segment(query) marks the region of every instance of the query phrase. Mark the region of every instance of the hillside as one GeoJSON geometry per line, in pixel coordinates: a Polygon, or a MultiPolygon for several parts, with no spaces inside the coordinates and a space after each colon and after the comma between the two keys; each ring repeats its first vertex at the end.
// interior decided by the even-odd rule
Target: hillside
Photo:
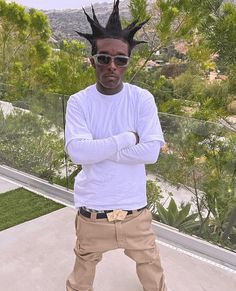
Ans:
{"type": "MultiPolygon", "coordinates": [[[[53,37],[58,40],[65,39],[71,40],[74,39],[78,39],[79,37],[75,30],[83,32],[90,32],[90,27],[82,10],[76,10],[70,9],[68,10],[55,10],[43,11],[48,16],[51,26],[53,33],[53,37]]],[[[113,4],[104,2],[100,4],[94,4],[94,8],[96,12],[97,17],[102,25],[105,25],[106,21],[107,21],[112,10],[113,4]]],[[[130,14],[128,6],[124,2],[120,2],[120,12],[121,18],[130,19],[130,14]]],[[[86,7],[85,9],[91,16],[91,7],[86,7]]]]}
{"type": "MultiPolygon", "coordinates": [[[[90,32],[90,27],[82,10],[83,9],[69,9],[67,10],[49,10],[44,12],[48,17],[53,32],[53,36],[56,40],[67,39],[67,40],[78,39],[80,38],[75,31],[76,30],[83,32],[90,32]]],[[[105,25],[105,24],[108,19],[113,7],[113,3],[109,3],[105,2],[94,4],[94,8],[97,16],[101,24],[105,25]]],[[[130,20],[130,16],[131,17],[128,5],[129,5],[129,1],[120,1],[120,14],[122,19],[126,19],[130,20]]],[[[91,14],[91,7],[85,7],[85,11],[86,10],[90,16],[91,14]]],[[[224,2],[232,2],[236,5],[236,0],[227,0],[224,2]]],[[[148,0],[149,5],[153,4],[156,0],[148,0]]]]}

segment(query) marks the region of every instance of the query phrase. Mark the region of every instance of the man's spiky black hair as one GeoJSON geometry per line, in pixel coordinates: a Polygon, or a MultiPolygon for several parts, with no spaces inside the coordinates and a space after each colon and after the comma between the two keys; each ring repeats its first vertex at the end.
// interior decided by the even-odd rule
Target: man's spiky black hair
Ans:
{"type": "Polygon", "coordinates": [[[138,24],[139,19],[135,20],[124,29],[122,29],[119,13],[119,0],[114,1],[113,10],[111,14],[105,27],[101,26],[95,14],[94,9],[92,5],[92,9],[93,19],[88,15],[84,9],[83,10],[92,29],[92,33],[90,34],[76,31],[79,35],[87,39],[90,43],[92,47],[92,55],[96,54],[96,40],[103,38],[113,38],[120,39],[128,43],[129,49],[129,55],[131,54],[131,50],[137,45],[141,43],[147,43],[144,41],[138,41],[133,38],[135,34],[149,19],[146,20],[138,24]]]}

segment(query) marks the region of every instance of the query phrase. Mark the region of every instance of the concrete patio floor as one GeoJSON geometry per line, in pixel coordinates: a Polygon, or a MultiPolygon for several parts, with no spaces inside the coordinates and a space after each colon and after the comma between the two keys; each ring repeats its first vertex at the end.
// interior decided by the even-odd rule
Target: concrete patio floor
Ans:
{"type": "MultiPolygon", "coordinates": [[[[75,241],[74,225],[75,209],[66,207],[52,213],[24,223],[0,232],[0,290],[11,291],[65,291],[65,281],[67,276],[73,267],[74,259],[74,254],[73,249],[75,241]]],[[[235,290],[236,282],[236,273],[207,262],[202,261],[193,256],[184,253],[173,247],[160,241],[159,244],[163,266],[165,270],[166,280],[169,287],[174,291],[231,291],[235,290]]],[[[115,250],[110,252],[105,253],[102,261],[98,264],[94,287],[96,291],[143,291],[138,279],[135,270],[135,263],[123,254],[123,250],[115,250]]]]}

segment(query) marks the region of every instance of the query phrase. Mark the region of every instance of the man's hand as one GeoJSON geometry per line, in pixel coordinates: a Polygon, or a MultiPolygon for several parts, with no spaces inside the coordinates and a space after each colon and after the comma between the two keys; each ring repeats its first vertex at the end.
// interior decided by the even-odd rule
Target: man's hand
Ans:
{"type": "Polygon", "coordinates": [[[140,143],[139,142],[139,136],[136,132],[130,131],[135,134],[136,138],[136,144],[140,143]]]}

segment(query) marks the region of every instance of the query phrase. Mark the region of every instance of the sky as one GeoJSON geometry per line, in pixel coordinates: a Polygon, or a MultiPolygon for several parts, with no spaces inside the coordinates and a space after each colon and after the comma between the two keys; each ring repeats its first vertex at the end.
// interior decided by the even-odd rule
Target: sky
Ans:
{"type": "Polygon", "coordinates": [[[11,1],[12,0],[6,2],[15,2],[22,5],[38,9],[46,10],[55,9],[61,10],[62,9],[74,9],[89,6],[92,4],[99,3],[108,2],[112,3],[114,1],[112,0],[17,0],[11,1]]]}

